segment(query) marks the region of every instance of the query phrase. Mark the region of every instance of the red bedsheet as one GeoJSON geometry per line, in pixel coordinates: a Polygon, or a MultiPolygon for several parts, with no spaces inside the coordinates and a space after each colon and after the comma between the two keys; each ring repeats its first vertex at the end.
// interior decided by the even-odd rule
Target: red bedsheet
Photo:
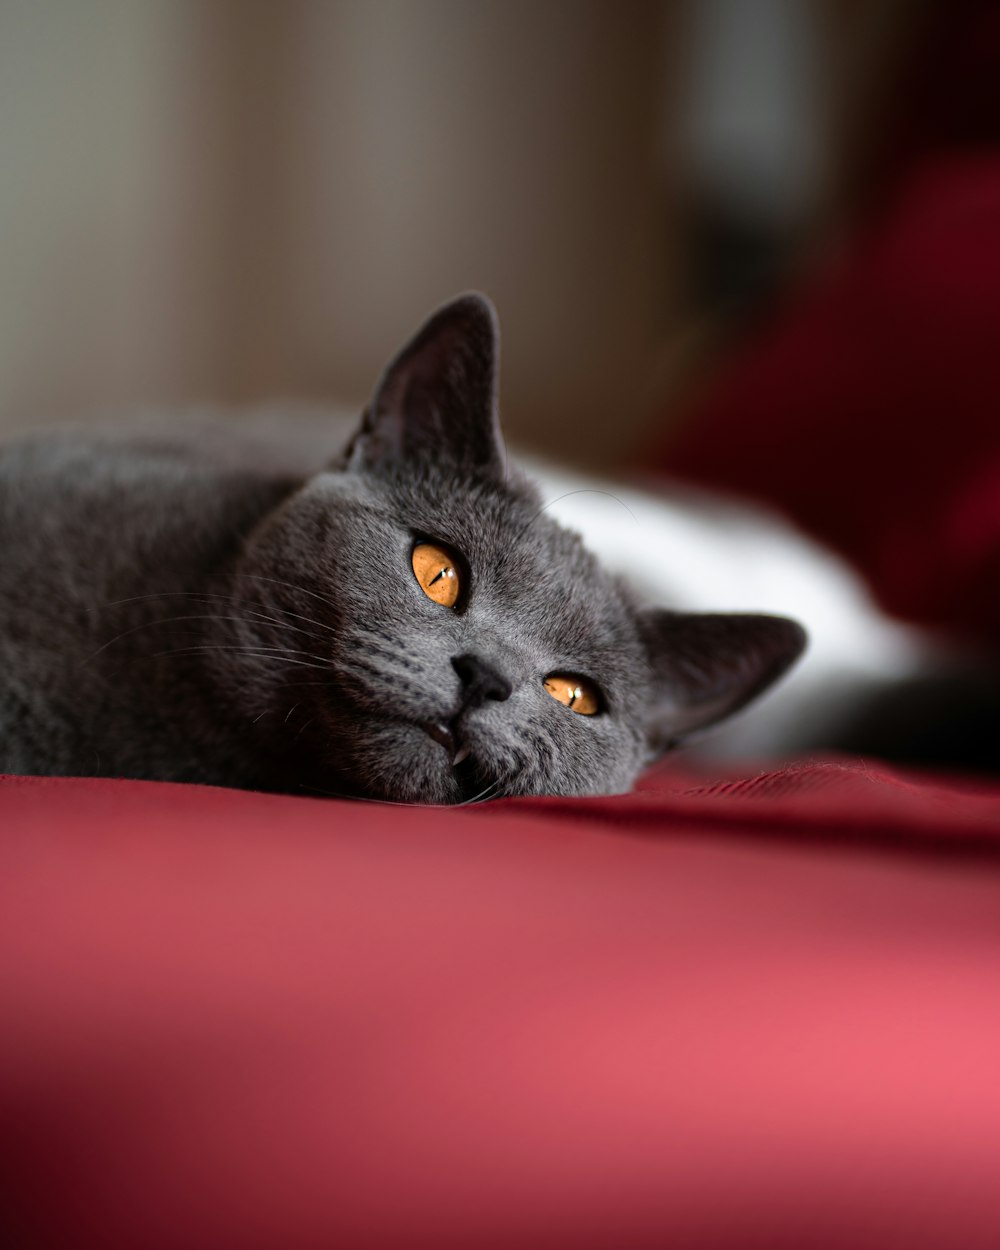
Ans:
{"type": "Polygon", "coordinates": [[[734,1247],[964,1247],[1000,1246],[1000,787],[931,783],[842,760],[722,783],[662,772],[634,796],[596,800],[522,800],[448,811],[290,798],[144,782],[8,778],[0,783],[0,1155],[8,1246],[254,1250],[258,1247],[734,1247]]]}

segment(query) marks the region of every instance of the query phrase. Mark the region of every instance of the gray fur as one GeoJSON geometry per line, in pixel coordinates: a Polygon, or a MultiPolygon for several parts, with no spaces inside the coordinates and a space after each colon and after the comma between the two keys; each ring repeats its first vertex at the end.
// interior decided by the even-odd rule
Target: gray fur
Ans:
{"type": "Polygon", "coordinates": [[[786,669],[804,645],[800,628],[779,617],[686,615],[641,609],[571,533],[548,517],[533,486],[506,465],[496,418],[496,332],[493,311],[483,297],[467,296],[440,310],[387,369],[356,436],[334,465],[303,479],[220,451],[210,441],[62,437],[12,445],[0,457],[0,771],[154,778],[407,801],[449,803],[498,794],[587,794],[625,791],[643,765],[681,736],[734,711],[786,669]],[[413,578],[409,555],[420,538],[442,541],[462,558],[468,587],[455,610],[430,601],[413,578]],[[582,717],[551,698],[541,682],[551,672],[583,673],[603,691],[602,713],[582,717]],[[472,752],[458,767],[426,727],[443,725],[472,752]],[[497,678],[480,687],[470,673],[497,678]]]}

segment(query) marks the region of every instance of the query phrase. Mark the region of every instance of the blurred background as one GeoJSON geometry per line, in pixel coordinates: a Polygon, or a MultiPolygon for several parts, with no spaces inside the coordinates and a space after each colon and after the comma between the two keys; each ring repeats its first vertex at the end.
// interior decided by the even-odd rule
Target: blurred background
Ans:
{"type": "Polygon", "coordinates": [[[498,305],[504,333],[503,406],[507,433],[520,442],[580,463],[614,466],[633,456],[651,429],[667,431],[733,348],[793,279],[830,256],[872,183],[872,156],[898,119],[893,94],[935,7],[916,0],[109,0],[0,0],[0,424],[200,401],[240,404],[278,395],[362,403],[386,358],[436,304],[469,287],[485,290],[498,305]]]}

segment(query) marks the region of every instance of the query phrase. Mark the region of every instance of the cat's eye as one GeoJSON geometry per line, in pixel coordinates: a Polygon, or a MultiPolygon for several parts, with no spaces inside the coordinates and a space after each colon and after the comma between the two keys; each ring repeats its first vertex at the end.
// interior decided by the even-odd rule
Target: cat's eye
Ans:
{"type": "Polygon", "coordinates": [[[596,686],[586,678],[570,674],[551,674],[544,681],[544,687],[551,696],[575,712],[584,715],[594,715],[599,711],[601,706],[599,693],[596,686]]]}
{"type": "Polygon", "coordinates": [[[413,572],[420,587],[431,600],[446,607],[454,607],[461,592],[461,577],[455,557],[446,548],[432,542],[421,542],[414,547],[411,559],[413,572]]]}

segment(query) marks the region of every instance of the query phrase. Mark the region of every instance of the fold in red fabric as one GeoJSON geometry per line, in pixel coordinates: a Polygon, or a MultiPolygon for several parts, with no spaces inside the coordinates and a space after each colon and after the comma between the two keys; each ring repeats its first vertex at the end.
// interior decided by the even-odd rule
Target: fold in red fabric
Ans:
{"type": "Polygon", "coordinates": [[[734,1247],[994,1247],[1000,1244],[1000,786],[951,786],[843,760],[724,781],[661,773],[634,795],[608,799],[510,801],[463,810],[387,807],[128,781],[8,778],[0,783],[0,1176],[8,1246],[237,1250],[372,1247],[734,1247]]]}

